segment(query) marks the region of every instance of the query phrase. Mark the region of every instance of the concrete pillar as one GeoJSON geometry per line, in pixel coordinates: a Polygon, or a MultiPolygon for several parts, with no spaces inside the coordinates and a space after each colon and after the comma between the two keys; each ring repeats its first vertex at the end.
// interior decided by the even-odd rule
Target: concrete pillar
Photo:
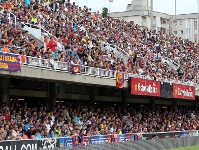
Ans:
{"type": "Polygon", "coordinates": [[[51,82],[50,81],[49,86],[50,97],[48,101],[48,106],[49,104],[50,109],[52,109],[56,103],[56,83],[55,82],[51,82]]]}
{"type": "Polygon", "coordinates": [[[194,102],[193,100],[193,108],[196,112],[197,109],[198,98],[199,99],[197,96],[194,102]]]}
{"type": "Polygon", "coordinates": [[[150,105],[153,110],[154,107],[154,97],[150,97],[150,105]]]}
{"type": "Polygon", "coordinates": [[[89,86],[88,89],[88,93],[90,96],[90,102],[93,107],[95,106],[95,96],[97,88],[96,86],[89,86]]]}
{"type": "Polygon", "coordinates": [[[172,99],[172,100],[173,105],[172,103],[173,107],[174,112],[177,112],[177,99],[172,99]]]}
{"type": "Polygon", "coordinates": [[[9,95],[9,90],[10,82],[10,78],[2,77],[1,76],[0,83],[0,92],[1,96],[0,99],[1,97],[0,102],[3,103],[9,103],[10,102],[9,95]]]}
{"type": "Polygon", "coordinates": [[[121,92],[122,100],[122,104],[123,108],[127,109],[125,108],[127,108],[127,102],[128,94],[128,90],[126,89],[122,89],[121,92]]]}

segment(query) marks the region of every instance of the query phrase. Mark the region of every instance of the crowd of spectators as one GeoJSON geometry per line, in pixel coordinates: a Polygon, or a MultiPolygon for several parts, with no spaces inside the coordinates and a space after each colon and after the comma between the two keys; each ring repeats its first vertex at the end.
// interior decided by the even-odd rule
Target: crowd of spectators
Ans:
{"type": "MultiPolygon", "coordinates": [[[[35,1],[13,0],[6,1],[2,0],[0,11],[1,28],[0,35],[0,52],[20,54],[25,62],[25,56],[29,56],[47,59],[54,61],[69,62],[72,64],[77,64],[112,70],[118,70],[134,74],[144,75],[149,77],[179,81],[199,83],[198,59],[199,61],[197,45],[185,39],[177,38],[173,35],[154,31],[149,31],[146,27],[142,27],[134,23],[109,17],[103,18],[99,12],[94,12],[89,8],[85,6],[82,8],[68,0],[53,0],[35,1]],[[32,24],[38,28],[42,28],[46,49],[26,31],[20,30],[26,24],[32,24]],[[104,48],[108,44],[128,58],[126,63],[124,59],[116,57],[113,51],[109,51],[104,48]],[[179,69],[173,69],[166,63],[162,63],[162,58],[167,59],[179,69]],[[17,23],[15,23],[15,15],[17,23]]],[[[40,103],[40,107],[30,108],[27,105],[23,106],[18,102],[14,102],[9,105],[4,104],[1,108],[0,121],[0,140],[34,139],[38,138],[80,135],[80,136],[101,135],[115,133],[119,134],[132,133],[162,132],[199,129],[199,119],[198,114],[186,109],[179,109],[177,113],[173,113],[171,110],[151,109],[145,107],[138,109],[130,108],[126,110],[116,109],[113,107],[105,108],[101,107],[97,108],[89,107],[82,103],[73,104],[69,103],[64,106],[58,105],[51,110],[47,106],[40,103]]]]}
{"type": "Polygon", "coordinates": [[[0,51],[5,52],[17,53],[22,54],[22,61],[26,61],[24,55],[29,56],[47,59],[49,59],[53,66],[54,61],[66,62],[111,70],[118,70],[134,74],[143,75],[150,78],[166,79],[183,82],[199,83],[199,73],[197,64],[199,59],[198,54],[198,49],[197,45],[188,40],[175,37],[173,34],[168,34],[161,32],[151,31],[144,27],[137,25],[133,21],[129,22],[119,19],[108,17],[103,18],[99,12],[92,12],[91,8],[84,6],[83,8],[67,0],[57,0],[31,1],[15,0],[3,1],[0,2],[2,7],[0,13],[1,14],[0,51]],[[43,36],[45,36],[45,40],[46,47],[39,45],[37,40],[33,39],[27,31],[20,30],[24,24],[33,24],[38,27],[42,28],[43,36]],[[117,57],[114,53],[115,50],[123,54],[128,59],[127,63],[123,58],[117,57]],[[162,58],[167,59],[176,66],[176,69],[172,67],[167,63],[162,61],[162,58]],[[115,49],[112,51],[107,51],[104,47],[109,44],[115,49]],[[17,22],[15,25],[15,15],[17,22]]]}
{"type": "Polygon", "coordinates": [[[7,140],[39,139],[42,138],[67,137],[74,136],[86,136],[99,135],[114,134],[137,133],[143,133],[166,132],[176,131],[199,130],[199,117],[198,112],[191,111],[187,108],[179,108],[175,114],[171,109],[163,109],[158,107],[152,109],[148,106],[138,107],[130,107],[126,109],[114,106],[114,107],[98,105],[95,107],[90,106],[82,102],[70,103],[63,105],[58,104],[51,109],[49,109],[47,103],[43,104],[44,103],[39,102],[38,106],[32,108],[27,106],[27,104],[23,105],[17,101],[12,101],[10,105],[5,104],[4,103],[0,109],[0,141],[7,140]]]}

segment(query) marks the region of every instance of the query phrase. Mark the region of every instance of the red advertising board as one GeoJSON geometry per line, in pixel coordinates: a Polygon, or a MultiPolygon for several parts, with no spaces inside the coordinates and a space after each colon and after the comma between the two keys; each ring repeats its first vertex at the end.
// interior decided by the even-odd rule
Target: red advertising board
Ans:
{"type": "Polygon", "coordinates": [[[160,96],[161,86],[160,87],[160,82],[158,81],[153,80],[149,80],[137,78],[131,78],[131,94],[139,95],[154,96],[160,96]]]}
{"type": "Polygon", "coordinates": [[[195,100],[195,87],[186,85],[178,84],[173,84],[173,93],[172,91],[173,95],[173,98],[186,99],[191,100],[195,100]]]}

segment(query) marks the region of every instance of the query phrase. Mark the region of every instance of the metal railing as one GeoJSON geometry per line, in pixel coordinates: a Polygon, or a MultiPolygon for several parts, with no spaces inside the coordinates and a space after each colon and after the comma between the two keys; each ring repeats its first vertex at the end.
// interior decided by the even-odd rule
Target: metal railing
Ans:
{"type": "Polygon", "coordinates": [[[113,51],[115,56],[118,58],[123,58],[125,63],[127,63],[128,57],[129,57],[124,50],[121,50],[121,52],[117,50],[119,49],[116,48],[119,48],[115,45],[114,45],[107,43],[102,43],[101,46],[101,48],[106,50],[110,52],[113,51]]]}
{"type": "Polygon", "coordinates": [[[10,12],[9,13],[9,23],[13,22],[11,20],[11,15],[15,16],[14,17],[14,24],[16,28],[17,24],[17,16],[14,14],[10,12]]]}
{"type": "Polygon", "coordinates": [[[36,28],[41,30],[41,33],[45,33],[49,36],[53,36],[53,37],[57,39],[55,36],[52,35],[54,34],[52,34],[42,27],[40,26],[28,23],[26,23],[22,22],[22,24],[26,25],[31,28],[36,28]]]}
{"type": "Polygon", "coordinates": [[[0,5],[0,9],[1,7],[3,11],[2,13],[4,13],[4,7],[0,5]]]}
{"type": "MultiPolygon", "coordinates": [[[[103,78],[116,79],[116,76],[117,70],[113,70],[107,69],[98,68],[90,66],[87,66],[79,64],[71,65],[71,63],[70,62],[66,62],[56,61],[52,59],[46,59],[35,57],[30,56],[26,56],[26,62],[20,63],[23,65],[27,65],[30,67],[34,67],[39,68],[37,67],[44,69],[48,69],[57,71],[72,72],[72,66],[79,66],[80,69],[79,70],[76,74],[86,75],[91,76],[99,77],[103,78]]],[[[194,86],[196,89],[197,90],[199,89],[199,85],[196,83],[191,82],[177,81],[170,79],[164,79],[158,78],[155,80],[162,82],[166,82],[172,84],[172,83],[188,85],[189,86],[194,86]]],[[[126,81],[130,77],[146,79],[150,80],[154,80],[154,77],[150,76],[146,76],[138,74],[128,73],[129,72],[124,72],[124,78],[126,81]]]]}

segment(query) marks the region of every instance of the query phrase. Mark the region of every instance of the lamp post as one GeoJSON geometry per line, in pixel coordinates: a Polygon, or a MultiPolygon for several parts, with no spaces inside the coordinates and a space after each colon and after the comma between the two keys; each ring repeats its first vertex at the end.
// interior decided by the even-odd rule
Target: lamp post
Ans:
{"type": "Polygon", "coordinates": [[[177,8],[176,10],[177,5],[176,4],[176,0],[175,1],[175,33],[177,33],[176,28],[177,21],[176,23],[177,20],[176,19],[176,12],[177,8]]]}
{"type": "Polygon", "coordinates": [[[199,38],[198,40],[199,28],[199,1],[197,0],[198,7],[198,11],[197,22],[197,44],[198,46],[199,38]]]}
{"type": "Polygon", "coordinates": [[[150,11],[150,13],[151,15],[150,14],[151,20],[150,26],[151,30],[152,33],[153,29],[153,0],[150,0],[150,8],[151,6],[150,11]]]}
{"type": "Polygon", "coordinates": [[[109,0],[109,17],[110,15],[110,8],[111,4],[113,1],[114,0],[109,0]]]}

